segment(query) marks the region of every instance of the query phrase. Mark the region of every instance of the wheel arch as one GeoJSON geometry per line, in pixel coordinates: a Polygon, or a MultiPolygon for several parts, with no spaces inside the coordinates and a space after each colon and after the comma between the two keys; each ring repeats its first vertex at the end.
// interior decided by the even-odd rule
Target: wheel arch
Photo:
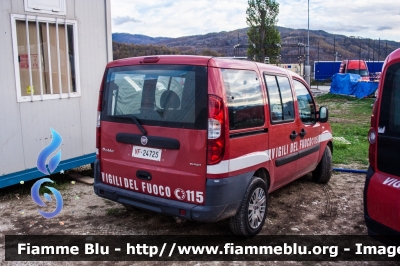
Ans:
{"type": "Polygon", "coordinates": [[[331,151],[332,156],[333,154],[333,144],[331,140],[327,143],[327,145],[330,149],[331,151]]]}
{"type": "Polygon", "coordinates": [[[267,188],[268,191],[270,187],[270,176],[269,171],[265,168],[258,168],[260,169],[256,170],[253,176],[256,176],[262,179],[263,179],[266,184],[267,188]]]}

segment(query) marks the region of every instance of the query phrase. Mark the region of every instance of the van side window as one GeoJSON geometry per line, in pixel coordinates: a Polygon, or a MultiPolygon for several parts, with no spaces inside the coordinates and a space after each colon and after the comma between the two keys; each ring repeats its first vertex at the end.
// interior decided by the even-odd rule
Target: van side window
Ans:
{"type": "Polygon", "coordinates": [[[264,125],[264,116],[263,97],[259,79],[255,71],[227,69],[221,69],[222,74],[227,97],[229,117],[229,127],[231,130],[255,127],[264,125]]]}
{"type": "Polygon", "coordinates": [[[271,118],[271,122],[294,121],[294,108],[293,97],[289,81],[287,77],[282,76],[268,75],[264,75],[265,80],[269,98],[269,102],[271,118]]]}
{"type": "Polygon", "coordinates": [[[382,131],[378,134],[392,137],[399,138],[400,132],[400,63],[390,65],[385,76],[382,97],[380,112],[379,123],[379,127],[382,131]]]}
{"type": "Polygon", "coordinates": [[[295,80],[292,81],[294,85],[297,98],[298,107],[301,121],[305,124],[310,124],[315,123],[315,113],[316,115],[315,109],[315,105],[311,96],[308,90],[305,86],[304,84],[299,81],[295,80]]]}
{"type": "Polygon", "coordinates": [[[383,82],[381,101],[379,105],[380,110],[379,113],[379,117],[377,147],[377,168],[386,174],[394,176],[400,176],[400,169],[399,165],[400,163],[399,153],[400,141],[400,63],[395,63],[387,67],[386,73],[380,82],[383,82]]]}

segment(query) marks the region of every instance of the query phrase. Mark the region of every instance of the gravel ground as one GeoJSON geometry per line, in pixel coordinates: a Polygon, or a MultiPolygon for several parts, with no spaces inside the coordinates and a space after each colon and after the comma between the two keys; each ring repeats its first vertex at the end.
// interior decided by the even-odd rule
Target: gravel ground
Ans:
{"type": "MultiPolygon", "coordinates": [[[[59,215],[51,219],[45,219],[37,211],[38,207],[32,200],[30,195],[16,196],[12,199],[0,200],[0,265],[55,265],[50,262],[4,262],[4,235],[49,235],[53,234],[80,235],[231,235],[227,220],[214,223],[201,223],[190,221],[178,223],[174,218],[139,209],[127,210],[120,204],[103,199],[95,195],[92,186],[77,182],[73,184],[68,184],[67,188],[61,191],[64,201],[64,208],[59,215]]],[[[268,216],[261,234],[266,235],[363,235],[367,233],[363,217],[363,201],[362,197],[365,175],[350,173],[334,173],[330,182],[325,185],[313,183],[310,174],[303,177],[269,195],[268,216]]],[[[272,265],[307,265],[311,264],[322,265],[362,265],[366,264],[377,265],[377,262],[363,262],[358,262],[267,262],[272,265]]],[[[266,262],[184,262],[188,265],[241,265],[264,265],[266,262]]],[[[176,262],[118,262],[109,265],[176,265],[182,263],[176,262]]],[[[62,263],[56,262],[57,265],[98,265],[98,262],[88,262],[62,263]]],[[[55,206],[49,206],[49,211],[53,210],[55,206]]]]}

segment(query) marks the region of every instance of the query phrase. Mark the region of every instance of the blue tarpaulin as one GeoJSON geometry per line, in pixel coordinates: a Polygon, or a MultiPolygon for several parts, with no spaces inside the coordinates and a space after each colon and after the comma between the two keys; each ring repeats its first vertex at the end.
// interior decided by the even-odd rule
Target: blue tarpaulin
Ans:
{"type": "Polygon", "coordinates": [[[358,98],[362,98],[373,94],[378,87],[378,82],[359,82],[361,76],[357,74],[341,74],[337,73],[332,77],[332,81],[330,91],[330,93],[335,94],[353,95],[358,98]]]}

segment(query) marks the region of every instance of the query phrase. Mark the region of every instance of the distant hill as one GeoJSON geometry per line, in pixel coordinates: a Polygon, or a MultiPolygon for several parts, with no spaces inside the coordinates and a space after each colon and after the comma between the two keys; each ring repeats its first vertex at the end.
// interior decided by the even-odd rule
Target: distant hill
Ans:
{"type": "MultiPolygon", "coordinates": [[[[245,47],[248,43],[247,32],[247,28],[227,32],[225,31],[214,33],[210,33],[203,35],[186,36],[175,38],[159,37],[155,38],[143,35],[122,33],[113,33],[112,38],[114,42],[114,59],[130,56],[147,55],[161,50],[164,54],[212,54],[224,56],[246,56],[246,49],[245,47]],[[146,50],[147,45],[152,45],[151,49],[146,50]],[[240,44],[239,48],[233,48],[236,44],[240,44]],[[126,51],[121,53],[120,49],[126,51]]],[[[383,61],[390,52],[400,47],[400,43],[392,41],[365,39],[359,39],[342,35],[334,35],[321,30],[310,30],[310,61],[312,65],[314,61],[335,61],[335,53],[338,53],[336,58],[339,62],[344,59],[356,59],[361,58],[365,60],[383,61]]],[[[307,42],[307,30],[278,27],[281,37],[282,48],[281,49],[281,63],[293,63],[304,62],[305,47],[304,46],[307,42]]]]}
{"type": "Polygon", "coordinates": [[[112,40],[116,42],[124,43],[141,44],[155,44],[172,38],[162,37],[157,37],[155,38],[143,35],[136,34],[120,33],[113,33],[112,36],[112,40]]]}

